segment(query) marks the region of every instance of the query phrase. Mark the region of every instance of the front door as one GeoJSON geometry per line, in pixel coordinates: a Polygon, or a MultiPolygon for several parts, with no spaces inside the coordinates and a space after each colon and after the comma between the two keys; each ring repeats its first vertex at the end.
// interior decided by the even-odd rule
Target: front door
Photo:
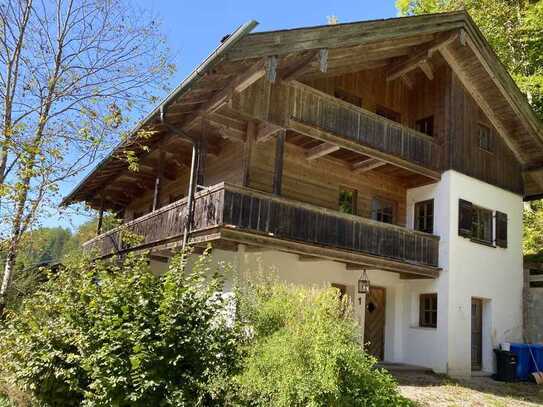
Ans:
{"type": "Polygon", "coordinates": [[[371,286],[369,293],[366,296],[365,322],[364,325],[364,338],[365,348],[368,353],[374,356],[379,360],[383,360],[384,356],[385,317],[385,302],[386,292],[384,288],[371,286]]]}
{"type": "Polygon", "coordinates": [[[471,362],[472,370],[481,370],[482,366],[482,300],[478,299],[472,298],[471,315],[471,362]]]}

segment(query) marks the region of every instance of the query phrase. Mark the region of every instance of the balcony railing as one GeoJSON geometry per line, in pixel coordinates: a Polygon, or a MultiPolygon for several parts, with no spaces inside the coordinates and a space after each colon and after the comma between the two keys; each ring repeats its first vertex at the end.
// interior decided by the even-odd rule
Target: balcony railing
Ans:
{"type": "MultiPolygon", "coordinates": [[[[221,229],[233,229],[274,238],[375,256],[413,264],[437,267],[439,238],[436,236],[348,214],[228,184],[218,184],[196,195],[192,230],[192,234],[219,233],[221,229]]],[[[84,248],[95,250],[100,258],[119,252],[154,246],[181,239],[184,223],[187,218],[187,207],[185,198],[125,224],[85,243],[84,248]],[[141,239],[135,242],[132,235],[139,235],[141,239]]]]}
{"type": "Polygon", "coordinates": [[[346,102],[306,85],[294,81],[288,83],[290,100],[289,112],[291,117],[300,122],[317,127],[388,154],[393,155],[433,170],[437,170],[439,163],[440,146],[429,136],[364,109],[346,102]]]}

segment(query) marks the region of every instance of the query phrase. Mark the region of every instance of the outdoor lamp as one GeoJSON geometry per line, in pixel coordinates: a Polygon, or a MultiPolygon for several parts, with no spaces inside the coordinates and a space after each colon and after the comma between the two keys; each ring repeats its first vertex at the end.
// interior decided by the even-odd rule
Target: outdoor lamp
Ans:
{"type": "Polygon", "coordinates": [[[364,268],[363,272],[358,281],[358,293],[361,294],[365,294],[369,293],[370,287],[370,282],[368,278],[366,270],[364,268]]]}

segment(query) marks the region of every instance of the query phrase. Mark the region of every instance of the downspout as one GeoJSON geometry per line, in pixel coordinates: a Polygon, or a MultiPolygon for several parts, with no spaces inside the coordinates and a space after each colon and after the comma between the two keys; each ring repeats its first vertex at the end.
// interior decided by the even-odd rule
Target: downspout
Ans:
{"type": "Polygon", "coordinates": [[[199,146],[194,140],[183,132],[165,122],[165,113],[164,106],[160,106],[160,122],[170,131],[177,136],[192,144],[192,153],[190,175],[187,196],[187,218],[184,227],[182,245],[182,250],[185,250],[193,223],[194,202],[195,186],[195,177],[197,170],[197,161],[199,146]]]}

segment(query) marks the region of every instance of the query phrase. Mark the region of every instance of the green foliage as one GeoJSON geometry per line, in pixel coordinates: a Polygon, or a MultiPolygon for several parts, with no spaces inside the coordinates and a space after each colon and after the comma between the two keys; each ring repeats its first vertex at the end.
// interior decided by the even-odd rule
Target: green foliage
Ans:
{"type": "Polygon", "coordinates": [[[237,365],[237,331],[227,319],[226,300],[216,293],[222,290],[221,270],[211,266],[208,255],[201,256],[189,267],[185,256],[180,255],[173,259],[167,272],[159,278],[151,273],[146,257],[133,255],[120,263],[90,262],[85,258],[68,265],[60,274],[46,282],[36,294],[26,300],[20,312],[9,314],[4,326],[0,343],[0,364],[2,376],[32,396],[37,404],[49,406],[94,406],[207,405],[220,404],[224,390],[221,384],[237,365]]]}
{"type": "Polygon", "coordinates": [[[389,374],[374,367],[376,360],[362,351],[356,327],[351,315],[351,310],[346,301],[340,301],[336,289],[319,290],[278,284],[252,284],[239,294],[238,319],[251,329],[252,336],[244,350],[243,371],[234,378],[241,404],[269,406],[395,406],[411,404],[398,394],[395,382],[389,374]]]}
{"type": "Polygon", "coordinates": [[[531,256],[532,260],[540,259],[543,254],[543,201],[535,201],[525,207],[524,211],[523,250],[524,254],[531,256]]]}

